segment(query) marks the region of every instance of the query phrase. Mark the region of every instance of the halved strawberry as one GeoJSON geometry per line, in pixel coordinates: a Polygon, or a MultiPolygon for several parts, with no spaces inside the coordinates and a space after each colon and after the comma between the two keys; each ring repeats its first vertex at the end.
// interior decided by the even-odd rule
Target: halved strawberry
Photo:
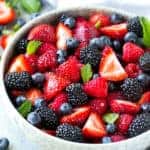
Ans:
{"type": "Polygon", "coordinates": [[[86,106],[85,106],[78,108],[74,109],[72,114],[67,115],[61,118],[60,122],[63,123],[68,123],[68,124],[80,126],[84,124],[90,113],[90,107],[86,106]]]}
{"type": "Polygon", "coordinates": [[[43,88],[44,92],[44,96],[46,100],[50,100],[54,97],[60,92],[68,85],[71,83],[68,81],[68,80],[61,77],[51,72],[47,73],[46,72],[45,77],[46,79],[44,85],[44,90],[43,88]]]}
{"type": "Polygon", "coordinates": [[[108,84],[106,80],[103,78],[99,77],[97,78],[92,80],[86,83],[85,83],[83,88],[86,94],[90,96],[97,97],[97,98],[101,97],[104,98],[102,97],[107,97],[108,91],[108,84]]]}
{"type": "Polygon", "coordinates": [[[72,37],[72,32],[70,28],[66,26],[62,23],[59,23],[56,29],[56,31],[57,43],[56,44],[58,49],[66,50],[66,40],[72,37]]]}
{"type": "Polygon", "coordinates": [[[129,102],[130,101],[120,100],[115,100],[117,99],[110,101],[110,107],[112,112],[120,113],[124,113],[135,114],[139,111],[140,108],[138,107],[140,106],[135,103],[129,102]]]}
{"type": "Polygon", "coordinates": [[[100,28],[101,33],[110,37],[114,39],[122,39],[128,31],[127,30],[127,23],[120,23],[122,24],[113,25],[100,28]]]}
{"type": "Polygon", "coordinates": [[[26,71],[30,73],[34,72],[33,71],[33,68],[31,67],[29,63],[25,57],[25,55],[21,54],[19,55],[14,58],[13,59],[10,64],[10,66],[8,70],[8,72],[19,72],[26,71]]]}
{"type": "Polygon", "coordinates": [[[110,25],[110,19],[109,15],[108,15],[103,12],[97,12],[99,13],[94,13],[94,14],[90,16],[89,20],[95,27],[98,23],[100,27],[106,26],[110,25]]]}
{"type": "Polygon", "coordinates": [[[150,102],[150,91],[148,91],[144,93],[138,103],[138,104],[142,105],[142,104],[150,102]]]}
{"type": "Polygon", "coordinates": [[[15,10],[7,5],[5,1],[0,1],[0,24],[2,25],[7,24],[13,21],[16,17],[15,10]]]}
{"type": "Polygon", "coordinates": [[[36,88],[33,88],[29,89],[29,90],[25,92],[25,96],[28,100],[32,102],[33,105],[35,101],[37,98],[42,98],[43,96],[43,94],[41,90],[36,88]]]}
{"type": "Polygon", "coordinates": [[[53,26],[48,24],[41,24],[39,25],[38,25],[32,28],[29,33],[27,39],[30,40],[37,40],[43,42],[55,42],[56,40],[55,30],[53,26]]]}
{"type": "Polygon", "coordinates": [[[105,130],[105,126],[103,122],[101,117],[96,113],[92,112],[89,117],[84,126],[82,130],[84,136],[87,138],[91,139],[95,138],[97,138],[95,139],[100,138],[106,135],[107,133],[106,128],[105,130]]]}
{"type": "Polygon", "coordinates": [[[127,78],[127,74],[124,69],[121,65],[115,53],[112,48],[107,46],[107,48],[106,46],[103,52],[102,57],[99,68],[99,72],[102,77],[108,80],[112,81],[116,81],[125,80],[123,79],[127,78]]]}

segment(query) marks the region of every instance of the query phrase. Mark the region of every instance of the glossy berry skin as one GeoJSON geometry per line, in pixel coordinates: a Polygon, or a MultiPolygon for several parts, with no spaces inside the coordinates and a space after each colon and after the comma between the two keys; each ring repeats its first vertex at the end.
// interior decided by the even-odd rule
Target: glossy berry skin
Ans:
{"type": "Polygon", "coordinates": [[[75,19],[73,17],[69,17],[65,19],[64,24],[70,28],[71,28],[71,29],[75,27],[75,23],[76,23],[75,19]]]}
{"type": "Polygon", "coordinates": [[[103,50],[105,46],[111,46],[112,44],[112,43],[109,37],[105,36],[102,36],[99,38],[100,42],[99,48],[103,50]]]}
{"type": "Polygon", "coordinates": [[[56,54],[57,54],[57,61],[59,64],[63,64],[61,63],[65,62],[67,55],[67,51],[65,50],[58,50],[56,54]]]}
{"type": "Polygon", "coordinates": [[[41,122],[41,118],[39,114],[35,112],[30,112],[32,113],[29,113],[27,117],[27,121],[31,124],[35,126],[39,126],[41,122]]]}
{"type": "Polygon", "coordinates": [[[100,38],[96,37],[96,38],[91,39],[89,45],[89,46],[97,48],[100,48],[101,46],[101,42],[100,38]]]}
{"type": "Polygon", "coordinates": [[[106,136],[107,137],[103,137],[102,140],[103,145],[104,144],[111,143],[112,142],[111,138],[106,136]]]}
{"type": "Polygon", "coordinates": [[[141,82],[144,88],[149,87],[150,85],[150,76],[147,74],[143,73],[137,76],[137,80],[141,82]]]}
{"type": "Polygon", "coordinates": [[[6,138],[1,138],[0,141],[0,150],[7,150],[9,146],[9,140],[6,138]]]}
{"type": "Polygon", "coordinates": [[[16,24],[20,26],[20,27],[24,25],[26,23],[24,19],[22,18],[18,18],[16,22],[16,24]]]}
{"type": "Polygon", "coordinates": [[[60,107],[60,112],[62,115],[66,115],[71,113],[72,111],[72,106],[68,103],[63,103],[60,107]]]}
{"type": "Polygon", "coordinates": [[[106,127],[107,132],[112,134],[113,133],[116,131],[116,125],[114,124],[108,124],[106,127]]]}
{"type": "Polygon", "coordinates": [[[26,97],[22,95],[21,95],[17,97],[15,101],[17,107],[19,107],[26,99],[26,97]]]}
{"type": "Polygon", "coordinates": [[[130,32],[126,33],[126,34],[124,38],[124,41],[127,42],[134,42],[135,43],[136,42],[138,38],[136,34],[133,32],[130,32]]]}
{"type": "Polygon", "coordinates": [[[43,98],[39,98],[35,100],[35,104],[34,105],[35,109],[36,109],[42,106],[46,106],[46,102],[43,98]]]}
{"type": "Polygon", "coordinates": [[[70,38],[66,40],[67,49],[69,49],[69,50],[77,48],[79,44],[79,41],[77,39],[73,38],[70,38]]]}
{"type": "Polygon", "coordinates": [[[122,45],[120,41],[118,40],[114,40],[113,43],[113,47],[116,52],[121,52],[122,45]]]}
{"type": "Polygon", "coordinates": [[[122,15],[115,13],[113,13],[110,18],[111,19],[111,23],[114,24],[118,24],[123,22],[124,21],[124,17],[122,15]]]}
{"type": "Polygon", "coordinates": [[[141,108],[142,112],[147,113],[145,112],[149,112],[150,114],[150,103],[145,103],[141,105],[141,108]]]}

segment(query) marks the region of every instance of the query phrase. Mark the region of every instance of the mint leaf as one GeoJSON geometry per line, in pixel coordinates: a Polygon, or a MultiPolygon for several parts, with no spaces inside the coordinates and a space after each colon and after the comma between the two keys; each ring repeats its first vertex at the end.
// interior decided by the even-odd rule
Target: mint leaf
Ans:
{"type": "Polygon", "coordinates": [[[108,113],[103,116],[103,120],[107,123],[111,124],[115,122],[119,117],[119,114],[115,113],[108,113]]]}
{"type": "Polygon", "coordinates": [[[18,111],[23,117],[27,117],[28,113],[30,112],[32,107],[32,103],[31,102],[26,100],[18,109],[18,111]]]}
{"type": "Polygon", "coordinates": [[[21,0],[21,5],[24,9],[26,11],[29,13],[35,13],[40,11],[41,9],[41,4],[40,0],[21,0]]]}
{"type": "Polygon", "coordinates": [[[90,64],[88,64],[84,65],[81,69],[81,76],[84,83],[89,81],[91,78],[93,74],[92,68],[90,64]]]}
{"type": "Polygon", "coordinates": [[[143,30],[143,42],[146,47],[150,47],[150,20],[144,17],[140,17],[140,22],[142,26],[143,30]]]}
{"type": "Polygon", "coordinates": [[[41,43],[42,42],[38,41],[32,40],[34,41],[30,41],[27,46],[27,53],[28,55],[32,55],[32,54],[36,53],[36,52],[38,48],[41,44],[41,43]]]}

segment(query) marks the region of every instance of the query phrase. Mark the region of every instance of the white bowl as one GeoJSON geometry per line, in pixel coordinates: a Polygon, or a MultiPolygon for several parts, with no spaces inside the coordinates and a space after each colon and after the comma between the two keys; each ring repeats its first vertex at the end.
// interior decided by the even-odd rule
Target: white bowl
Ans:
{"type": "Polygon", "coordinates": [[[109,13],[116,12],[126,16],[127,17],[131,17],[134,15],[122,11],[110,8],[102,7],[96,7],[84,6],[86,7],[63,9],[65,10],[56,10],[48,13],[33,20],[25,25],[15,36],[13,40],[9,45],[5,51],[1,61],[0,80],[1,95],[1,99],[3,103],[3,106],[7,112],[8,116],[12,121],[15,125],[15,127],[23,133],[26,138],[32,142],[37,144],[40,150],[79,150],[77,149],[86,150],[133,150],[131,149],[138,150],[143,150],[149,146],[150,146],[150,131],[148,131],[136,137],[123,141],[114,143],[106,144],[83,144],[72,142],[71,142],[54,137],[47,134],[34,127],[31,125],[20,115],[12,104],[10,99],[7,94],[4,83],[4,75],[9,62],[13,55],[14,49],[14,47],[18,40],[26,34],[31,28],[40,23],[54,23],[57,18],[63,13],[67,13],[74,16],[86,16],[86,17],[93,12],[98,11],[103,11],[109,13]]]}

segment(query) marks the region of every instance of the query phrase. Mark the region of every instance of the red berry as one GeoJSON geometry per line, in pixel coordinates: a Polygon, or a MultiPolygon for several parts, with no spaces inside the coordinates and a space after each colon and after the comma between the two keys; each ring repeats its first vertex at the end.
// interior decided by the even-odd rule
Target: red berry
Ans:
{"type": "Polygon", "coordinates": [[[124,98],[121,92],[119,91],[114,91],[116,92],[112,92],[108,94],[107,99],[108,103],[112,102],[111,101],[111,100],[118,99],[118,100],[121,99],[119,100],[123,99],[124,99],[124,98]]]}
{"type": "Polygon", "coordinates": [[[150,101],[150,91],[148,91],[144,93],[138,103],[141,105],[145,103],[149,103],[150,101]]]}
{"type": "Polygon", "coordinates": [[[125,43],[123,47],[123,54],[122,58],[124,62],[129,63],[133,63],[138,62],[138,61],[141,55],[142,56],[144,54],[144,50],[135,44],[130,42],[126,43],[125,43]]]}
{"type": "Polygon", "coordinates": [[[111,138],[112,142],[118,142],[126,139],[125,138],[123,135],[112,135],[111,138]]]}

